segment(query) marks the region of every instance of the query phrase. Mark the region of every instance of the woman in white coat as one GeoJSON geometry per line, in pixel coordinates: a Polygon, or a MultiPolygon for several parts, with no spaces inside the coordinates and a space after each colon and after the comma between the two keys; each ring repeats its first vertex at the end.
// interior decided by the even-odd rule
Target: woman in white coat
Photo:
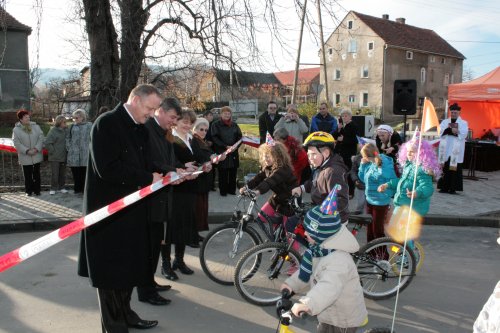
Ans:
{"type": "Polygon", "coordinates": [[[16,113],[19,120],[15,125],[12,138],[16,149],[17,150],[19,163],[23,168],[25,183],[25,191],[27,196],[32,196],[33,192],[37,196],[41,194],[40,164],[43,159],[42,150],[44,138],[42,130],[35,122],[31,122],[29,112],[26,110],[20,110],[16,113]]]}

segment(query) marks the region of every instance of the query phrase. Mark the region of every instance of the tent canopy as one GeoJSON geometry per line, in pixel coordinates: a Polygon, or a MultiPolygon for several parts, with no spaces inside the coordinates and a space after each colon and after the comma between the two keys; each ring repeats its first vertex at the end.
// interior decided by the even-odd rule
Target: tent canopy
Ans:
{"type": "Polygon", "coordinates": [[[500,66],[492,71],[474,80],[463,83],[449,85],[448,90],[448,94],[449,104],[457,103],[462,107],[461,117],[467,121],[472,133],[472,138],[480,138],[489,130],[495,133],[500,127],[500,66]]]}
{"type": "Polygon", "coordinates": [[[476,79],[463,83],[449,85],[448,92],[448,99],[456,101],[488,101],[493,100],[500,101],[500,67],[497,67],[496,69],[476,79]]]}

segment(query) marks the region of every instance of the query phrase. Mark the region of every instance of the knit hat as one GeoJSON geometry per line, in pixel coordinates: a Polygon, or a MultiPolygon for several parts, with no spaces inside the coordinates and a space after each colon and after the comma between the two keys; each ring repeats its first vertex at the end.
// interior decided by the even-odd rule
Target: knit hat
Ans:
{"type": "Polygon", "coordinates": [[[304,219],[304,228],[308,233],[312,239],[314,239],[317,244],[321,244],[325,240],[336,233],[340,229],[341,221],[337,209],[337,192],[342,188],[337,183],[328,196],[323,202],[321,206],[316,206],[307,213],[304,219]]]}
{"type": "Polygon", "coordinates": [[[380,125],[377,129],[377,131],[385,131],[392,135],[394,131],[392,127],[388,125],[380,125]]]}
{"type": "Polygon", "coordinates": [[[325,240],[336,233],[340,229],[341,223],[340,216],[337,214],[333,215],[327,214],[323,214],[320,209],[320,206],[316,206],[307,212],[303,223],[305,231],[307,231],[309,235],[317,244],[321,244],[325,240]]]}
{"type": "Polygon", "coordinates": [[[20,121],[25,115],[29,115],[29,111],[28,111],[24,109],[20,109],[19,111],[18,109],[16,116],[17,114],[17,116],[20,121]]]}

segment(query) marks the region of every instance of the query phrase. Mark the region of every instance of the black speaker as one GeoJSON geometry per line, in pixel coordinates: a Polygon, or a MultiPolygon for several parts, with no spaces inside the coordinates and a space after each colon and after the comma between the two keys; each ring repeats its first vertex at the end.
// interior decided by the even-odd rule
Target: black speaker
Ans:
{"type": "Polygon", "coordinates": [[[393,113],[396,115],[412,115],[416,114],[417,94],[417,87],[416,80],[395,80],[394,85],[393,113]]]}

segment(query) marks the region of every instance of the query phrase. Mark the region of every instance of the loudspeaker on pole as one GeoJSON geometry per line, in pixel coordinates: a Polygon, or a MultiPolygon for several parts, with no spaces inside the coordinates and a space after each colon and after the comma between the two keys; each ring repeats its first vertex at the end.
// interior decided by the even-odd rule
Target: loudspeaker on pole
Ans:
{"type": "Polygon", "coordinates": [[[417,96],[417,87],[416,80],[395,80],[394,85],[393,113],[396,115],[412,115],[416,114],[417,96]]]}

